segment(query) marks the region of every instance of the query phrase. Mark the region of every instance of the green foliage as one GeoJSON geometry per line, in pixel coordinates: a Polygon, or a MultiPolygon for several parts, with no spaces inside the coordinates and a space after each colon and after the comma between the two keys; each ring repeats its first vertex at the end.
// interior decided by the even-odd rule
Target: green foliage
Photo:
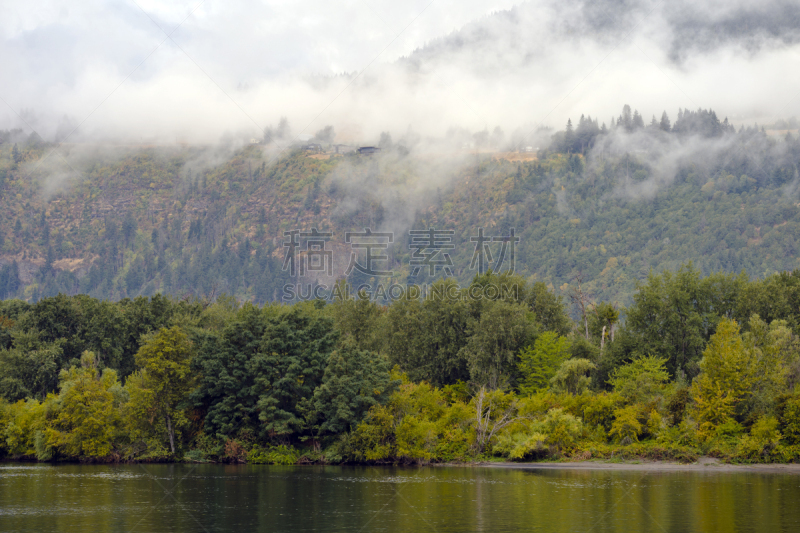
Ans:
{"type": "Polygon", "coordinates": [[[726,391],[737,401],[743,398],[750,391],[755,378],[755,366],[754,353],[746,348],[739,333],[739,325],[734,321],[724,319],[720,323],[715,334],[711,337],[710,341],[703,354],[703,358],[699,365],[702,373],[713,383],[719,386],[726,391]]]}
{"type": "Polygon", "coordinates": [[[251,371],[256,374],[253,391],[259,396],[256,406],[263,431],[278,435],[288,435],[305,431],[307,424],[298,407],[313,397],[316,387],[321,383],[325,367],[336,340],[336,335],[329,320],[295,308],[267,322],[258,353],[250,363],[251,371]]]}
{"type": "Polygon", "coordinates": [[[753,315],[747,324],[749,330],[743,334],[743,341],[753,359],[753,385],[747,400],[746,411],[749,418],[770,414],[779,396],[785,392],[791,376],[800,362],[800,343],[784,320],[774,320],[769,325],[757,315],[753,315]]]}
{"type": "Polygon", "coordinates": [[[28,397],[42,399],[57,386],[59,372],[64,364],[63,340],[59,339],[50,343],[42,342],[40,333],[35,330],[28,332],[16,330],[11,332],[12,340],[12,348],[0,351],[0,395],[10,401],[18,400],[28,397]]]}
{"type": "Polygon", "coordinates": [[[337,339],[332,320],[324,316],[321,311],[310,305],[298,305],[285,309],[273,305],[262,309],[246,303],[219,332],[205,332],[198,340],[198,354],[193,364],[195,369],[201,376],[198,387],[192,394],[192,402],[204,415],[206,431],[232,438],[242,431],[254,432],[263,439],[277,435],[302,435],[309,429],[303,413],[308,411],[316,388],[321,383],[326,366],[337,339]]]}
{"type": "Polygon", "coordinates": [[[183,317],[192,312],[190,306],[184,303],[176,304],[161,296],[122,301],[117,303],[101,302],[83,295],[71,297],[60,295],[41,300],[31,307],[14,301],[5,302],[8,312],[14,316],[13,327],[5,333],[7,346],[0,348],[0,369],[4,370],[0,379],[0,395],[11,401],[31,395],[40,399],[56,389],[60,371],[80,364],[81,353],[91,351],[96,355],[99,371],[108,368],[115,369],[122,379],[132,372],[135,366],[134,355],[138,349],[142,335],[169,324],[174,318],[183,317]]]}
{"type": "Polygon", "coordinates": [[[394,436],[395,418],[390,407],[372,407],[365,420],[354,431],[350,440],[352,459],[358,461],[382,461],[394,459],[396,450],[394,436]]]}
{"type": "Polygon", "coordinates": [[[372,406],[384,404],[400,381],[390,379],[388,364],[385,358],[377,353],[359,349],[354,341],[348,340],[330,355],[321,385],[317,387],[310,402],[310,416],[311,420],[322,419],[318,432],[323,433],[341,433],[355,428],[372,406]]]}
{"type": "Polygon", "coordinates": [[[769,383],[773,380],[772,372],[781,372],[779,367],[759,376],[759,362],[761,350],[756,348],[752,343],[746,345],[739,332],[739,325],[734,321],[723,318],[705,350],[700,365],[701,373],[692,386],[692,395],[695,402],[694,410],[701,437],[707,438],[714,433],[714,428],[726,421],[737,413],[743,415],[744,400],[760,389],[762,384],[769,383]]]}
{"type": "MultiPolygon", "coordinates": [[[[385,307],[364,298],[328,305],[321,301],[260,306],[224,295],[213,301],[174,301],[161,296],[100,302],[87,296],[45,298],[32,305],[18,301],[0,301],[0,455],[41,460],[173,460],[292,464],[300,462],[398,462],[421,463],[485,459],[492,455],[512,460],[552,458],[639,457],[690,460],[705,452],[727,460],[780,461],[794,459],[800,438],[800,403],[794,390],[800,378],[800,347],[793,327],[794,313],[746,316],[742,330],[734,319],[740,313],[752,282],[727,277],[695,278],[686,268],[671,300],[664,288],[652,291],[653,319],[700,340],[702,358],[691,357],[685,364],[661,342],[650,343],[640,326],[628,325],[603,339],[564,334],[557,320],[561,303],[554,294],[511,274],[480,273],[466,289],[452,279],[439,280],[425,298],[404,300],[385,307]],[[516,287],[490,298],[470,299],[470,289],[504,282],[516,287]],[[704,302],[687,302],[680,291],[689,292],[704,302]]],[[[617,320],[613,306],[600,304],[597,313],[608,325],[617,320]]],[[[790,296],[794,277],[775,278],[790,296]]]]}
{"type": "Polygon", "coordinates": [[[556,332],[549,331],[541,334],[532,345],[522,350],[519,355],[518,371],[520,382],[520,391],[526,394],[531,394],[549,387],[551,378],[555,375],[561,365],[569,356],[569,342],[566,338],[558,336],[556,332]]]}
{"type": "Polygon", "coordinates": [[[558,408],[551,409],[541,421],[534,425],[534,429],[548,436],[546,442],[559,450],[569,450],[575,445],[582,431],[582,423],[580,419],[558,408]]]}
{"type": "Polygon", "coordinates": [[[693,387],[692,395],[694,402],[692,413],[698,424],[698,436],[702,439],[706,439],[716,433],[716,428],[721,425],[730,421],[735,409],[735,398],[731,390],[723,389],[722,384],[713,382],[708,376],[700,376],[693,387]]]}
{"type": "Polygon", "coordinates": [[[521,460],[541,457],[546,455],[549,451],[546,445],[548,435],[540,433],[516,432],[512,433],[508,432],[500,435],[496,443],[493,448],[493,452],[510,460],[521,460]]]}
{"type": "Polygon", "coordinates": [[[466,344],[458,353],[468,362],[471,380],[476,383],[493,389],[505,387],[512,383],[516,362],[515,357],[520,350],[531,342],[536,332],[536,327],[525,305],[499,300],[485,303],[479,319],[469,320],[467,331],[469,336],[466,344]]]}
{"type": "Polygon", "coordinates": [[[594,306],[593,311],[589,315],[589,327],[590,333],[593,338],[599,338],[605,334],[605,342],[610,340],[612,331],[616,326],[620,317],[620,312],[616,307],[606,302],[602,302],[594,306]]]}
{"type": "Polygon", "coordinates": [[[204,331],[196,340],[197,354],[192,363],[194,373],[199,377],[198,388],[190,394],[191,403],[204,414],[204,428],[210,434],[233,438],[240,429],[254,429],[259,426],[257,405],[258,397],[255,380],[260,375],[254,371],[253,362],[258,358],[268,322],[272,315],[272,308],[260,309],[253,305],[245,304],[226,321],[219,330],[204,331]]]}
{"type": "Polygon", "coordinates": [[[477,453],[484,453],[504,428],[512,425],[519,419],[518,412],[519,405],[513,393],[506,393],[497,389],[491,390],[482,387],[472,399],[469,406],[473,413],[472,423],[475,430],[475,438],[474,447],[477,453]]]}
{"type": "Polygon", "coordinates": [[[696,375],[696,365],[700,358],[706,343],[714,332],[720,318],[734,314],[736,302],[735,297],[746,283],[746,277],[717,274],[702,278],[699,272],[691,263],[682,267],[676,272],[665,272],[659,276],[651,272],[646,283],[638,286],[638,292],[633,299],[634,303],[627,311],[627,328],[636,336],[638,353],[647,353],[666,360],[667,370],[673,375],[696,375]]]}
{"type": "Polygon", "coordinates": [[[60,393],[54,402],[52,415],[48,415],[43,437],[43,449],[37,451],[38,459],[49,459],[55,454],[71,458],[114,459],[122,441],[120,406],[126,399],[115,371],[107,369],[100,374],[96,368],[96,355],[90,352],[85,352],[81,360],[82,368],[73,367],[60,373],[60,393]]]}
{"type": "Polygon", "coordinates": [[[167,444],[163,441],[168,440],[170,453],[174,455],[179,444],[176,437],[179,431],[187,427],[189,422],[180,405],[192,387],[190,364],[193,353],[193,346],[183,331],[177,327],[167,329],[163,328],[149,338],[136,354],[136,361],[140,369],[129,378],[125,388],[130,397],[126,411],[126,422],[134,441],[144,441],[150,449],[159,450],[167,444]]]}
{"type": "Polygon", "coordinates": [[[691,390],[689,387],[681,386],[676,387],[668,398],[666,408],[672,418],[672,423],[676,425],[681,423],[685,414],[688,405],[691,400],[691,390]]]}
{"type": "Polygon", "coordinates": [[[300,457],[300,453],[292,447],[284,445],[280,445],[264,449],[260,448],[254,448],[248,452],[246,458],[248,463],[255,464],[265,464],[288,465],[296,464],[300,457]]]}
{"type": "Polygon", "coordinates": [[[571,331],[572,327],[571,320],[566,311],[566,307],[561,296],[557,296],[542,282],[535,282],[527,288],[521,285],[520,290],[526,289],[524,292],[524,300],[534,314],[537,322],[541,325],[542,330],[554,332],[561,336],[565,336],[571,331]]]}
{"type": "Polygon", "coordinates": [[[753,460],[763,460],[768,461],[777,449],[782,436],[778,429],[779,423],[776,417],[762,417],[758,419],[751,429],[750,434],[742,439],[739,444],[737,452],[741,458],[753,460]]]}
{"type": "MultiPolygon", "coordinates": [[[[575,450],[584,430],[584,425],[581,419],[559,407],[550,409],[546,404],[535,407],[530,401],[521,400],[519,411],[522,416],[504,430],[500,432],[492,449],[494,454],[503,456],[511,460],[531,459],[568,454],[575,450]]],[[[545,399],[540,395],[539,400],[545,399]]]]}
{"type": "Polygon", "coordinates": [[[779,398],[776,403],[776,409],[780,426],[780,430],[786,442],[791,445],[800,444],[800,395],[796,394],[786,395],[779,398]]]}
{"type": "Polygon", "coordinates": [[[386,317],[387,309],[370,300],[363,292],[357,299],[343,299],[337,300],[330,306],[337,327],[345,337],[350,337],[360,349],[381,352],[385,341],[384,330],[386,323],[386,317]]]}
{"type": "Polygon", "coordinates": [[[570,359],[563,362],[554,376],[550,381],[553,390],[557,392],[563,392],[569,394],[579,394],[589,388],[592,379],[587,375],[590,371],[596,368],[596,365],[587,359],[570,359]]]}
{"type": "Polygon", "coordinates": [[[644,356],[636,359],[630,363],[617,368],[612,374],[609,384],[627,401],[633,403],[645,402],[662,393],[665,385],[671,378],[665,368],[666,360],[650,356],[644,356]]]}
{"type": "Polygon", "coordinates": [[[3,430],[6,451],[9,456],[16,457],[39,457],[46,459],[46,451],[42,445],[45,426],[47,416],[51,413],[55,399],[54,395],[50,395],[43,403],[34,399],[20,400],[14,404],[6,405],[6,411],[3,417],[7,423],[3,430]]]}
{"type": "Polygon", "coordinates": [[[470,378],[467,362],[460,352],[468,340],[469,309],[466,303],[459,297],[450,298],[450,295],[460,296],[461,292],[458,288],[455,280],[447,279],[435,282],[435,286],[444,297],[439,298],[432,296],[438,292],[432,290],[424,300],[408,299],[395,302],[389,307],[387,315],[387,352],[391,363],[398,365],[414,380],[426,380],[439,386],[470,378]]]}
{"type": "Polygon", "coordinates": [[[436,459],[443,460],[466,459],[469,453],[469,443],[475,436],[471,427],[473,414],[467,405],[458,401],[448,405],[441,390],[432,387],[426,383],[416,384],[405,381],[393,395],[387,405],[373,407],[366,418],[357,428],[351,440],[352,458],[356,460],[379,461],[399,459],[416,462],[429,462],[436,459]]]}
{"type": "Polygon", "coordinates": [[[639,420],[640,412],[640,406],[636,405],[629,405],[615,411],[615,419],[609,434],[613,437],[617,438],[619,442],[623,443],[638,442],[638,438],[644,428],[639,420]]]}

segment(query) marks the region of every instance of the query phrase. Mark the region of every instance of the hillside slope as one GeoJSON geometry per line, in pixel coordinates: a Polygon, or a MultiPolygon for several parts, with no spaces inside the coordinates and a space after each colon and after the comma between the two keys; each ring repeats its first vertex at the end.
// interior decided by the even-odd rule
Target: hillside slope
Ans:
{"type": "MultiPolygon", "coordinates": [[[[512,227],[520,240],[515,249],[517,272],[532,280],[543,281],[562,294],[579,274],[594,298],[624,304],[650,270],[672,269],[691,260],[703,271],[745,271],[757,277],[800,266],[796,255],[800,230],[796,165],[800,151],[796,140],[776,141],[751,131],[756,142],[746,154],[733,143],[715,153],[716,162],[680,161],[669,179],[663,179],[664,156],[641,150],[578,154],[542,151],[539,160],[524,162],[491,159],[491,155],[418,156],[390,151],[377,156],[317,157],[298,151],[273,160],[264,146],[252,145],[225,154],[212,147],[152,148],[91,152],[79,147],[53,147],[34,139],[0,144],[0,297],[34,300],[61,292],[117,299],[160,292],[178,296],[226,294],[260,302],[279,299],[290,274],[284,270],[284,231],[317,229],[334,233],[325,248],[332,251],[335,268],[330,277],[310,280],[329,282],[343,276],[353,250],[344,238],[347,231],[394,231],[395,239],[388,249],[391,283],[429,283],[432,279],[424,267],[414,275],[408,229],[453,230],[449,240],[453,274],[463,283],[474,277],[474,240],[482,226],[486,236],[507,236],[512,227]]],[[[368,277],[354,269],[350,281],[368,281],[368,277]]],[[[488,244],[496,261],[502,243],[488,244]]]]}

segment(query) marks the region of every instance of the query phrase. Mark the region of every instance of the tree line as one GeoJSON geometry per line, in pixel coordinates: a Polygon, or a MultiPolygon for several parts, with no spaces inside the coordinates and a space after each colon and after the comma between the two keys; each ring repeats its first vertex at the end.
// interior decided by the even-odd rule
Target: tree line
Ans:
{"type": "Polygon", "coordinates": [[[800,341],[800,271],[780,273],[760,280],[726,274],[703,275],[689,263],[673,272],[651,273],[627,308],[593,300],[576,286],[568,303],[544,286],[508,273],[483,272],[462,288],[452,279],[438,280],[439,290],[384,306],[361,295],[349,300],[256,305],[221,296],[212,301],[158,296],[109,303],[86,296],[57,295],[32,304],[12,299],[0,303],[0,454],[17,459],[105,461],[148,460],[292,463],[473,461],[496,456],[515,461],[551,457],[642,457],[692,460],[702,453],[737,461],[793,461],[800,455],[800,341]],[[490,283],[514,288],[506,291],[469,291],[490,283]],[[571,305],[578,312],[576,322],[567,314],[571,305]],[[470,294],[497,294],[476,300],[470,294]]]}
{"type": "MultiPolygon", "coordinates": [[[[736,128],[725,118],[721,121],[714,110],[700,108],[695,111],[687,109],[679,109],[674,125],[664,110],[658,120],[654,114],[646,126],[644,116],[626,104],[617,118],[612,117],[607,127],[605,122],[598,124],[598,118],[581,115],[577,125],[573,125],[572,120],[568,119],[565,130],[554,133],[550,150],[566,153],[579,153],[586,154],[596,143],[598,136],[605,135],[618,130],[630,134],[637,132],[642,132],[654,135],[662,135],[673,134],[679,137],[697,136],[709,138],[715,138],[737,133],[736,128]]],[[[749,134],[758,133],[758,126],[746,129],[749,134]]],[[[738,133],[745,133],[745,128],[741,127],[738,133]]]]}

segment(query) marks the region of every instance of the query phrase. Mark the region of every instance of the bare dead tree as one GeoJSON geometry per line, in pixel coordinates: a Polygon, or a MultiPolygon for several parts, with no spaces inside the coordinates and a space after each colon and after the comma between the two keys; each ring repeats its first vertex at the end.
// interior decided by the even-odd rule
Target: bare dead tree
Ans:
{"type": "Polygon", "coordinates": [[[592,309],[596,317],[599,324],[603,324],[601,338],[601,343],[600,347],[601,353],[604,348],[607,329],[610,342],[614,342],[615,327],[619,318],[618,303],[614,303],[613,305],[605,304],[592,304],[592,309]],[[602,311],[598,309],[602,307],[602,311]]]}
{"type": "Polygon", "coordinates": [[[490,401],[487,402],[487,392],[485,387],[481,387],[474,399],[475,405],[475,413],[476,443],[479,453],[483,453],[487,445],[493,437],[502,429],[524,417],[514,416],[515,410],[512,406],[502,412],[499,417],[494,420],[492,418],[492,405],[490,401]]]}
{"type": "Polygon", "coordinates": [[[600,348],[601,352],[603,351],[605,342],[606,330],[606,325],[603,325],[601,336],[601,341],[600,348]]]}

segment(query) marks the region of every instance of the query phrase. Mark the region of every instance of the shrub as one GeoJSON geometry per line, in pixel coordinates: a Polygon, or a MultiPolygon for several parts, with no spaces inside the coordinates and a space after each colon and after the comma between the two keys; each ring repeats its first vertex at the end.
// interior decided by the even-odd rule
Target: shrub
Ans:
{"type": "Polygon", "coordinates": [[[690,388],[686,387],[680,387],[675,390],[669,398],[666,406],[668,411],[672,417],[672,425],[678,426],[683,421],[687,406],[691,400],[690,388]]]}
{"type": "Polygon", "coordinates": [[[497,438],[497,442],[494,446],[493,450],[495,454],[501,455],[510,460],[519,460],[545,456],[548,452],[548,447],[544,444],[548,441],[548,436],[542,433],[536,432],[531,433],[525,432],[517,432],[513,433],[506,433],[497,438]]]}
{"type": "Polygon", "coordinates": [[[580,419],[570,414],[566,413],[561,408],[556,408],[550,410],[542,420],[533,426],[534,431],[546,435],[546,442],[560,451],[573,448],[581,434],[583,426],[580,419]]]}
{"type": "Polygon", "coordinates": [[[780,429],[787,444],[800,444],[800,396],[794,395],[789,396],[785,396],[779,399],[777,409],[779,416],[780,429]]]}
{"type": "Polygon", "coordinates": [[[412,415],[406,415],[397,428],[395,433],[397,446],[397,456],[420,462],[429,462],[435,458],[435,451],[438,444],[438,428],[436,423],[428,419],[412,415]]]}
{"type": "Polygon", "coordinates": [[[647,425],[647,432],[652,436],[657,436],[666,426],[663,418],[661,414],[654,409],[653,408],[648,416],[647,425]]]}
{"type": "Polygon", "coordinates": [[[629,363],[614,370],[608,383],[624,398],[630,403],[645,402],[663,392],[664,386],[669,380],[669,374],[665,367],[666,359],[649,356],[642,356],[629,363]]]}
{"type": "Polygon", "coordinates": [[[572,394],[579,394],[588,389],[591,383],[591,378],[587,375],[590,371],[595,369],[596,365],[587,359],[570,359],[562,363],[555,375],[550,381],[554,391],[572,394]]]}
{"type": "Polygon", "coordinates": [[[265,464],[292,465],[296,464],[300,456],[299,452],[291,446],[281,445],[265,449],[256,446],[247,453],[247,462],[254,464],[265,464]]]}
{"type": "Polygon", "coordinates": [[[583,417],[584,423],[594,426],[601,425],[607,432],[611,429],[615,416],[615,412],[621,401],[619,394],[604,392],[590,396],[583,410],[583,417]]]}
{"type": "Polygon", "coordinates": [[[545,414],[549,410],[559,404],[559,398],[555,395],[549,392],[540,392],[532,396],[520,399],[517,404],[519,416],[528,417],[536,417],[545,414]]]}
{"type": "Polygon", "coordinates": [[[745,432],[745,428],[741,424],[734,420],[730,419],[717,426],[716,431],[716,436],[726,438],[737,437],[741,435],[745,432]]]}
{"type": "Polygon", "coordinates": [[[642,432],[642,425],[639,421],[639,408],[635,405],[617,409],[615,412],[615,419],[610,432],[610,436],[615,436],[620,443],[626,444],[632,442],[638,442],[638,437],[642,432]]]}
{"type": "Polygon", "coordinates": [[[245,462],[248,454],[245,448],[238,441],[231,439],[226,441],[224,448],[224,457],[226,461],[233,463],[241,463],[245,462]]]}
{"type": "Polygon", "coordinates": [[[767,460],[773,455],[777,448],[782,436],[778,429],[778,420],[772,416],[758,418],[757,422],[752,427],[749,435],[741,439],[737,451],[740,457],[753,460],[767,460]]]}
{"type": "Polygon", "coordinates": [[[379,406],[371,409],[365,419],[357,427],[350,438],[349,449],[352,454],[351,459],[358,461],[378,461],[385,460],[395,455],[394,433],[394,419],[388,406],[379,406]]]}

